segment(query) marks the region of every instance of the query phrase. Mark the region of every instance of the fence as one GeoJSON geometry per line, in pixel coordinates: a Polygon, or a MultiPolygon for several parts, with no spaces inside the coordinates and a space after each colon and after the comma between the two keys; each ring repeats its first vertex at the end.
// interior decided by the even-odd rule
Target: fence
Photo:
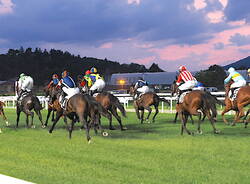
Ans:
{"type": "MultiPolygon", "coordinates": [[[[161,112],[167,112],[171,113],[175,112],[174,109],[175,109],[174,106],[176,99],[176,97],[172,97],[171,94],[172,93],[157,93],[160,97],[165,98],[165,99],[170,101],[170,106],[169,110],[164,110],[164,104],[162,101],[161,106],[161,112]]],[[[127,108],[128,110],[129,103],[133,101],[133,97],[131,95],[127,94],[114,94],[124,106],[126,110],[127,108]]],[[[16,104],[16,96],[0,96],[0,101],[6,102],[5,103],[7,108],[15,108],[16,104]]],[[[37,96],[39,99],[42,105],[46,110],[48,106],[48,98],[46,98],[43,96],[37,96]]],[[[211,92],[212,95],[217,96],[215,97],[219,100],[224,100],[225,98],[225,92],[211,92]]]]}

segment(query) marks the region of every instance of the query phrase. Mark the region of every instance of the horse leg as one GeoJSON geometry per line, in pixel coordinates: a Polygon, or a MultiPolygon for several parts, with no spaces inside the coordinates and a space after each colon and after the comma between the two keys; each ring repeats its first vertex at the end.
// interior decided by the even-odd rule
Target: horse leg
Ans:
{"type": "Polygon", "coordinates": [[[239,111],[236,111],[235,118],[234,116],[234,120],[231,125],[231,126],[235,126],[237,121],[238,121],[239,117],[238,119],[239,115],[239,111]]]}
{"type": "Polygon", "coordinates": [[[127,129],[123,127],[122,123],[121,118],[118,114],[116,108],[112,108],[111,111],[112,115],[116,118],[120,126],[121,131],[125,130],[127,129]]]}
{"type": "Polygon", "coordinates": [[[115,129],[112,124],[112,115],[109,111],[108,113],[109,127],[110,130],[115,130],[115,129]]]}
{"type": "MultiPolygon", "coordinates": [[[[250,113],[250,109],[249,108],[243,120],[245,124],[245,128],[247,128],[248,122],[247,120],[246,120],[249,113],[250,113]]],[[[249,119],[250,119],[250,118],[249,117],[249,119]]]]}
{"type": "MultiPolygon", "coordinates": [[[[193,126],[194,122],[192,115],[189,115],[193,126]]],[[[201,119],[201,117],[198,118],[201,119]]]]}
{"type": "Polygon", "coordinates": [[[139,120],[141,119],[140,116],[139,108],[137,106],[135,109],[137,117],[139,120]]]}
{"type": "MultiPolygon", "coordinates": [[[[52,108],[48,108],[48,111],[45,123],[45,128],[48,124],[48,121],[51,113],[52,112],[52,115],[52,116],[53,117],[54,113],[54,111],[53,113],[52,110],[52,108]]],[[[53,118],[52,118],[52,122],[53,120],[54,122],[53,118]]]]}
{"type": "Polygon", "coordinates": [[[142,110],[141,111],[141,124],[143,124],[144,113],[144,109],[142,110]]]}
{"type": "Polygon", "coordinates": [[[159,113],[158,106],[159,105],[154,105],[155,109],[155,113],[152,119],[153,124],[155,121],[155,119],[158,113],[159,113]]]}
{"type": "Polygon", "coordinates": [[[144,108],[147,110],[148,110],[148,114],[146,120],[149,124],[150,123],[149,118],[152,111],[152,110],[149,106],[144,108]]]}
{"type": "Polygon", "coordinates": [[[17,128],[19,123],[20,115],[21,112],[19,108],[17,106],[16,112],[17,116],[16,123],[16,128],[17,128]]]}
{"type": "Polygon", "coordinates": [[[70,140],[72,136],[72,132],[74,127],[74,124],[75,122],[73,118],[71,121],[71,123],[68,129],[69,131],[69,138],[70,140]]]}
{"type": "Polygon", "coordinates": [[[88,123],[87,118],[88,117],[84,116],[83,112],[79,112],[77,113],[80,121],[84,127],[86,132],[86,137],[89,144],[91,142],[91,138],[89,134],[90,127],[88,123]]]}
{"type": "Polygon", "coordinates": [[[191,132],[187,129],[186,125],[188,116],[183,114],[183,112],[180,113],[179,111],[178,114],[181,114],[179,115],[182,122],[181,133],[182,136],[183,134],[184,129],[190,136],[191,132]]]}
{"type": "Polygon", "coordinates": [[[40,110],[35,110],[36,113],[42,125],[42,128],[45,128],[46,127],[43,122],[42,120],[42,116],[40,110]]]}
{"type": "Polygon", "coordinates": [[[49,131],[49,133],[52,133],[55,126],[59,120],[61,116],[63,113],[63,111],[57,111],[56,114],[56,118],[52,125],[52,126],[49,131]]]}
{"type": "Polygon", "coordinates": [[[2,111],[3,119],[5,122],[7,127],[10,125],[8,121],[6,116],[5,115],[3,108],[2,111]]]}
{"type": "Polygon", "coordinates": [[[215,124],[214,119],[211,115],[210,111],[208,111],[207,110],[206,115],[208,118],[212,126],[214,133],[217,134],[221,132],[215,128],[215,124]]]}
{"type": "Polygon", "coordinates": [[[54,116],[55,112],[56,111],[52,110],[52,121],[56,120],[55,119],[55,116],[54,118],[55,114],[54,116]]]}
{"type": "MultiPolygon", "coordinates": [[[[198,121],[197,132],[200,134],[202,134],[202,131],[200,127],[202,119],[201,121],[201,118],[203,113],[201,112],[203,111],[198,111],[199,113],[199,117],[198,121]]],[[[190,114],[190,116],[191,116],[191,115],[190,114]]]]}
{"type": "Polygon", "coordinates": [[[34,112],[30,112],[31,118],[31,128],[35,128],[35,125],[33,124],[34,116],[34,112]]]}
{"type": "Polygon", "coordinates": [[[30,115],[26,114],[26,127],[29,128],[29,116],[30,115]]]}
{"type": "Polygon", "coordinates": [[[176,111],[175,116],[173,123],[176,123],[177,122],[178,112],[177,113],[176,111]]]}

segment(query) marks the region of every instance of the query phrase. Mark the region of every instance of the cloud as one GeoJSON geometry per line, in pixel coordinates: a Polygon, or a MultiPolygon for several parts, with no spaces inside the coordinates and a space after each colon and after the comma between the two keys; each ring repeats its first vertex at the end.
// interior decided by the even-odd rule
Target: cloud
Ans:
{"type": "Polygon", "coordinates": [[[240,46],[246,45],[250,45],[250,35],[242,35],[238,33],[235,34],[230,37],[230,42],[235,45],[240,46]]]}
{"type": "Polygon", "coordinates": [[[13,13],[14,4],[13,4],[11,0],[0,0],[0,15],[9,14],[13,13]]]}
{"type": "Polygon", "coordinates": [[[214,44],[214,48],[215,50],[219,50],[224,49],[224,44],[221,42],[216,43],[214,44]]]}
{"type": "Polygon", "coordinates": [[[250,1],[248,0],[229,0],[227,6],[225,9],[225,14],[228,20],[233,21],[235,21],[245,19],[246,19],[248,23],[250,20],[250,13],[249,9],[250,5],[250,1]]]}

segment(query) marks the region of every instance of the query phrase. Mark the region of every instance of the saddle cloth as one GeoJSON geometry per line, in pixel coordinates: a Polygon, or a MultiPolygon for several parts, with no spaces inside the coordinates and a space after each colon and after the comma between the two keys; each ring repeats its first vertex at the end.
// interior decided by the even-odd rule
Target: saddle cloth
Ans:
{"type": "Polygon", "coordinates": [[[179,99],[179,103],[183,103],[184,99],[184,98],[187,94],[191,92],[192,91],[185,91],[187,92],[183,92],[180,96],[179,99]]]}
{"type": "Polygon", "coordinates": [[[235,89],[233,94],[232,97],[233,98],[230,98],[231,94],[231,90],[229,93],[229,97],[231,101],[233,101],[237,98],[237,94],[238,94],[240,88],[236,88],[238,89],[235,89]]]}
{"type": "Polygon", "coordinates": [[[95,93],[91,96],[95,97],[99,95],[101,93],[97,92],[95,93]]]}

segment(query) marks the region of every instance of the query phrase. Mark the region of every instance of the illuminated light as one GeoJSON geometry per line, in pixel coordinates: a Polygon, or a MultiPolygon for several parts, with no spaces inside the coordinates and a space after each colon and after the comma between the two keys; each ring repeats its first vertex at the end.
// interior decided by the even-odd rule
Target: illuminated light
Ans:
{"type": "Polygon", "coordinates": [[[123,85],[127,82],[124,80],[120,80],[117,82],[121,85],[123,85]]]}

